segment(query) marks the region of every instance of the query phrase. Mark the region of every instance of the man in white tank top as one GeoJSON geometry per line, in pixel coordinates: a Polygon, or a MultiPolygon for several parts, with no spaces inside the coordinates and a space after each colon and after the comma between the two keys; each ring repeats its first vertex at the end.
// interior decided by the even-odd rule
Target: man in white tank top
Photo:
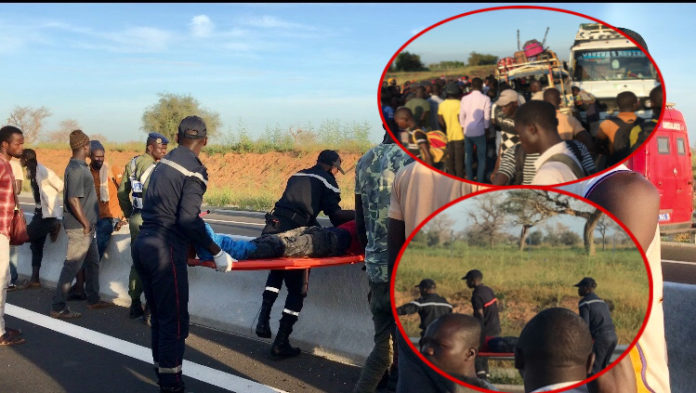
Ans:
{"type": "Polygon", "coordinates": [[[667,361],[667,352],[664,327],[663,300],[663,283],[661,265],[661,247],[658,224],[659,200],[659,193],[652,183],[641,175],[628,169],[624,164],[613,170],[577,183],[559,187],[559,189],[576,194],[598,204],[616,216],[634,235],[645,252],[653,279],[653,289],[652,310],[644,331],[637,344],[623,361],[608,374],[597,380],[599,384],[605,383],[624,388],[627,367],[632,367],[637,393],[670,393],[669,373],[667,361]]]}

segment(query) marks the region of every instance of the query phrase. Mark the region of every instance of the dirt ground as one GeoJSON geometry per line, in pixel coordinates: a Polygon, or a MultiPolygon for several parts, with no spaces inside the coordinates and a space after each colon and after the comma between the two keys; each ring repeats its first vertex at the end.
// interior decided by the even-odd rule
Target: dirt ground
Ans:
{"type": "MultiPolygon", "coordinates": [[[[242,154],[232,153],[208,155],[202,152],[200,159],[207,168],[209,177],[209,191],[221,188],[245,190],[250,193],[270,193],[280,198],[289,176],[302,169],[310,167],[315,164],[318,153],[304,154],[271,152],[262,154],[254,153],[248,153],[242,154]]],[[[36,149],[38,162],[53,170],[61,178],[72,153],[67,149],[54,149],[40,148],[36,149]]],[[[361,155],[356,153],[339,153],[343,161],[342,167],[346,171],[346,175],[338,174],[336,178],[344,196],[352,194],[354,189],[354,173],[352,169],[361,155]]],[[[143,153],[135,151],[107,151],[105,156],[108,163],[122,172],[130,158],[143,153]]]]}

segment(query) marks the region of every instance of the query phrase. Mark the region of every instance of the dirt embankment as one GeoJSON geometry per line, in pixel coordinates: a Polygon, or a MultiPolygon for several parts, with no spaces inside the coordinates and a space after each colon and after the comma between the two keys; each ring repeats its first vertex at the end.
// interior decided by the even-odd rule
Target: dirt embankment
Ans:
{"type": "MultiPolygon", "coordinates": [[[[310,153],[306,154],[270,152],[262,154],[250,153],[201,154],[201,160],[208,170],[209,180],[208,193],[244,193],[248,198],[263,197],[277,200],[281,196],[289,176],[302,169],[310,167],[315,164],[318,153],[310,153]]],[[[336,178],[342,193],[342,208],[353,208],[354,178],[354,170],[348,170],[354,167],[361,155],[356,153],[340,153],[343,160],[343,169],[347,171],[345,175],[338,174],[336,178]]],[[[72,153],[67,149],[52,149],[41,148],[36,149],[38,161],[55,172],[61,178],[72,153]]],[[[122,172],[130,159],[143,152],[131,151],[106,151],[106,161],[113,167],[122,172]]]]}

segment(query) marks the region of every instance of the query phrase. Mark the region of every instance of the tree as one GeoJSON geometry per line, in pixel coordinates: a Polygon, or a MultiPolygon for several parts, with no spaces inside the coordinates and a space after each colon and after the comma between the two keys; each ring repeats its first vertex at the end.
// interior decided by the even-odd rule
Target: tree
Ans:
{"type": "Polygon", "coordinates": [[[7,119],[7,123],[16,126],[22,130],[25,143],[30,144],[35,143],[38,139],[44,120],[51,115],[50,111],[45,107],[42,106],[38,108],[16,106],[7,119]]]}
{"type": "Polygon", "coordinates": [[[550,192],[543,190],[534,190],[534,192],[546,199],[553,204],[553,210],[560,214],[566,214],[586,219],[583,231],[583,239],[585,248],[588,255],[595,255],[595,245],[593,239],[596,226],[599,219],[602,214],[601,210],[597,209],[583,203],[582,208],[573,205],[575,200],[563,194],[550,192]]]}
{"type": "Polygon", "coordinates": [[[579,243],[581,239],[579,235],[569,229],[566,230],[560,233],[559,239],[560,243],[565,245],[568,246],[573,246],[579,243]]]}
{"type": "Polygon", "coordinates": [[[504,210],[499,207],[501,202],[498,194],[492,193],[476,196],[477,208],[469,212],[469,217],[473,220],[473,225],[466,231],[471,245],[473,239],[475,244],[482,240],[491,248],[494,246],[495,241],[499,236],[501,230],[506,223],[504,210]]]}
{"type": "Polygon", "coordinates": [[[596,227],[598,232],[600,233],[602,240],[602,250],[605,250],[606,243],[606,239],[607,231],[609,228],[610,223],[611,219],[609,219],[607,215],[602,214],[600,218],[598,219],[596,227]]]}
{"type": "Polygon", "coordinates": [[[216,135],[218,129],[221,125],[221,121],[217,112],[209,111],[201,108],[199,103],[196,99],[189,95],[178,95],[170,93],[159,93],[160,100],[144,112],[142,118],[143,124],[141,128],[147,133],[152,132],[157,132],[165,135],[168,139],[173,140],[178,130],[178,126],[181,120],[186,117],[192,115],[200,116],[205,121],[207,129],[208,137],[216,135]]]}
{"type": "Polygon", "coordinates": [[[450,243],[454,236],[452,228],[454,220],[445,214],[439,214],[427,223],[420,232],[424,232],[428,246],[436,246],[445,243],[450,243]]]}
{"type": "Polygon", "coordinates": [[[497,63],[498,57],[494,55],[488,54],[483,54],[475,52],[471,52],[469,56],[468,61],[469,66],[488,65],[493,65],[497,63]]]}
{"type": "Polygon", "coordinates": [[[543,239],[543,235],[541,231],[538,230],[531,233],[530,234],[527,239],[527,244],[530,245],[534,245],[536,246],[541,244],[543,239]]]}
{"type": "Polygon", "coordinates": [[[505,201],[500,206],[504,212],[513,216],[512,224],[522,226],[518,244],[519,250],[523,251],[526,244],[526,239],[529,232],[534,226],[542,222],[551,216],[557,214],[549,204],[549,201],[536,193],[532,190],[512,190],[507,193],[505,201]]]}
{"type": "Polygon", "coordinates": [[[65,119],[60,122],[58,128],[47,135],[44,139],[51,142],[62,143],[69,143],[69,134],[74,130],[81,129],[81,128],[77,121],[73,119],[65,119]]]}
{"type": "Polygon", "coordinates": [[[395,65],[396,71],[421,71],[426,69],[421,61],[420,56],[415,54],[412,54],[406,51],[402,51],[402,52],[398,54],[395,61],[395,65]]]}

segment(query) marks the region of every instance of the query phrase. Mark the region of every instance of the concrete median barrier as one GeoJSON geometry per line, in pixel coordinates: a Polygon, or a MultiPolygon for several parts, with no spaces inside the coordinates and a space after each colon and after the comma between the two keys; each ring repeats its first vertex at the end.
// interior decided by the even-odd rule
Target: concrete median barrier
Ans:
{"type": "MultiPolygon", "coordinates": [[[[365,272],[361,269],[362,264],[312,269],[310,276],[308,296],[291,338],[293,344],[307,352],[345,363],[361,365],[371,349],[373,337],[371,316],[367,302],[368,284],[365,272]]],[[[189,307],[191,322],[225,332],[255,338],[254,329],[261,302],[261,297],[268,271],[245,271],[222,273],[203,267],[188,268],[190,292],[189,307]]],[[[126,226],[114,233],[100,265],[100,291],[103,299],[112,301],[119,306],[128,307],[131,301],[128,295],[128,278],[132,261],[130,251],[130,235],[126,226]]],[[[42,285],[55,288],[64,261],[67,245],[66,235],[62,231],[56,242],[52,243],[47,239],[40,273],[42,285]]],[[[31,273],[31,252],[28,243],[19,247],[18,273],[28,277],[31,273]]],[[[273,308],[271,326],[275,336],[287,292],[284,286],[273,308]]],[[[48,303],[45,308],[48,314],[50,307],[48,303]]],[[[124,320],[129,314],[124,310],[124,320]]],[[[32,215],[28,214],[28,222],[32,215]]]]}

